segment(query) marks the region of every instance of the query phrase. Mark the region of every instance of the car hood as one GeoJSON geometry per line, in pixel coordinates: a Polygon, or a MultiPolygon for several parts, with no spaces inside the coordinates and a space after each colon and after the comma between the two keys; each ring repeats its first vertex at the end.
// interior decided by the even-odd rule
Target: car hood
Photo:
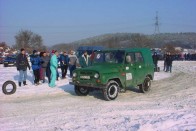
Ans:
{"type": "Polygon", "coordinates": [[[17,60],[4,60],[4,62],[15,62],[17,60]]]}
{"type": "Polygon", "coordinates": [[[96,65],[84,68],[83,68],[79,70],[86,71],[95,71],[101,73],[113,73],[121,71],[119,70],[122,69],[122,64],[108,65],[109,64],[105,65],[96,65]]]}

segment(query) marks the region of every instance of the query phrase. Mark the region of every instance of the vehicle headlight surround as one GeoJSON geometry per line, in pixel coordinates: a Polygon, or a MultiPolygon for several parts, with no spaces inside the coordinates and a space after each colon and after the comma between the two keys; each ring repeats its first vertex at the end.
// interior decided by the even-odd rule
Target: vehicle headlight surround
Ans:
{"type": "Polygon", "coordinates": [[[98,79],[100,76],[98,73],[95,73],[94,76],[94,78],[98,79]]]}
{"type": "Polygon", "coordinates": [[[73,74],[73,77],[77,77],[77,73],[75,71],[73,74]]]}

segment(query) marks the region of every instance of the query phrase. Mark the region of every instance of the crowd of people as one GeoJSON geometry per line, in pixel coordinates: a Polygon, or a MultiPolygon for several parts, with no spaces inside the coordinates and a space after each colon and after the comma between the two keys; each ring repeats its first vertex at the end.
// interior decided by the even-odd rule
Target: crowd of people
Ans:
{"type": "MultiPolygon", "coordinates": [[[[178,60],[181,58],[177,59],[177,56],[176,55],[172,55],[170,52],[166,52],[163,57],[164,63],[163,71],[168,72],[170,72],[171,74],[172,70],[172,64],[174,60],[178,60]]],[[[158,63],[159,57],[155,51],[153,55],[152,55],[154,66],[155,64],[155,70],[158,66],[158,63]]]]}
{"type": "Polygon", "coordinates": [[[176,54],[172,55],[175,61],[176,60],[183,60],[187,61],[191,60],[192,61],[196,61],[196,53],[190,54],[192,53],[186,53],[184,54],[176,54]]]}
{"type": "Polygon", "coordinates": [[[62,77],[60,78],[65,79],[67,75],[67,71],[69,68],[70,73],[70,77],[72,77],[73,73],[72,73],[76,68],[76,66],[78,59],[74,53],[74,51],[70,50],[68,54],[66,51],[61,54],[59,54],[59,52],[55,50],[52,50],[52,52],[39,52],[35,50],[34,49],[31,55],[30,54],[30,58],[31,68],[28,60],[28,59],[25,52],[25,49],[21,49],[21,53],[17,56],[16,61],[16,65],[17,69],[19,72],[19,77],[18,84],[19,86],[25,85],[27,85],[26,81],[27,77],[27,68],[30,70],[32,67],[34,78],[34,85],[38,85],[46,82],[45,78],[47,77],[49,86],[51,87],[55,87],[56,86],[55,81],[59,79],[59,74],[58,69],[60,66],[62,75],[62,77]]]}

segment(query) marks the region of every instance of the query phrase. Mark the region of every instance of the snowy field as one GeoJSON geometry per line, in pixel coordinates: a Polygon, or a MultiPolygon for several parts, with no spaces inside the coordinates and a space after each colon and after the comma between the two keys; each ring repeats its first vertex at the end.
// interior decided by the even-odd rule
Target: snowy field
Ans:
{"type": "MultiPolygon", "coordinates": [[[[173,73],[167,73],[162,71],[163,67],[163,62],[158,62],[161,68],[161,72],[155,74],[155,79],[152,83],[151,91],[146,94],[138,93],[138,89],[131,89],[124,93],[120,93],[118,97],[115,101],[105,101],[100,91],[94,92],[85,97],[80,97],[75,95],[72,85],[69,85],[69,80],[67,79],[57,81],[57,88],[50,88],[47,83],[35,87],[32,83],[33,79],[32,70],[28,72],[28,77],[27,86],[18,87],[16,93],[12,95],[4,95],[1,88],[0,91],[0,131],[36,131],[45,130],[50,131],[73,130],[79,131],[83,130],[92,131],[103,131],[107,130],[112,131],[114,130],[119,131],[129,130],[130,131],[148,131],[161,130],[166,131],[170,130],[174,131],[176,130],[183,131],[187,130],[192,131],[196,131],[196,62],[191,62],[173,61],[173,73]]],[[[5,68],[0,64],[0,88],[6,80],[12,80],[17,82],[18,77],[18,73],[15,67],[9,67],[5,68]]]]}

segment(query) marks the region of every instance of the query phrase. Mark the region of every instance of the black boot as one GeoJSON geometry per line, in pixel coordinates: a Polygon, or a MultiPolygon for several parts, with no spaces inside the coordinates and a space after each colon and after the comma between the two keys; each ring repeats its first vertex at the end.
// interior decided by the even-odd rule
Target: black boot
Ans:
{"type": "Polygon", "coordinates": [[[17,83],[19,84],[19,87],[21,87],[21,82],[17,83]]]}
{"type": "Polygon", "coordinates": [[[27,85],[25,80],[24,82],[23,80],[23,84],[24,86],[27,85]]]}

